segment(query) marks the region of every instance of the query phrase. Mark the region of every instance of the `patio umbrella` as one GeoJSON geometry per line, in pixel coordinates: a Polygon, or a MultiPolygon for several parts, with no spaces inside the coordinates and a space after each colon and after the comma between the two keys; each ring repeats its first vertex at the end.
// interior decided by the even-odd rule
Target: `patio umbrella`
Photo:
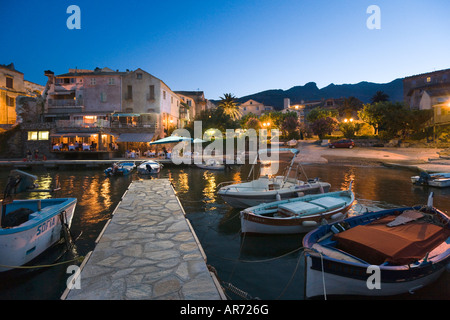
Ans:
{"type": "Polygon", "coordinates": [[[202,143],[207,141],[197,138],[196,137],[193,141],[193,143],[202,143]]]}
{"type": "Polygon", "coordinates": [[[150,145],[161,144],[171,143],[175,143],[183,141],[192,141],[192,138],[176,136],[170,136],[165,138],[164,138],[151,142],[150,145]]]}

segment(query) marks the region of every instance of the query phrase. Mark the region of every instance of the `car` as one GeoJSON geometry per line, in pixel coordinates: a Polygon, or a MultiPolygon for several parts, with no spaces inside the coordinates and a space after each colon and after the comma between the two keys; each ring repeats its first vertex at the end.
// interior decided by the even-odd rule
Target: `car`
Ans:
{"type": "Polygon", "coordinates": [[[344,139],[342,140],[337,141],[330,143],[329,144],[329,148],[350,148],[350,149],[354,147],[355,145],[354,141],[350,139],[344,139]]]}

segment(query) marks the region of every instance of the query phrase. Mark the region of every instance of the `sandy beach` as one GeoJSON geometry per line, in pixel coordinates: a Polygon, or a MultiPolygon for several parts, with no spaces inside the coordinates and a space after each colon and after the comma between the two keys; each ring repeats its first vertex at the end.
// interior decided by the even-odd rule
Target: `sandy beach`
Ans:
{"type": "Polygon", "coordinates": [[[297,148],[301,151],[296,160],[304,164],[326,164],[330,163],[343,164],[370,165],[398,166],[416,171],[437,172],[450,172],[450,160],[440,158],[439,152],[444,149],[430,148],[424,148],[376,147],[357,147],[350,149],[345,148],[331,149],[326,146],[318,145],[314,140],[305,140],[298,143],[297,148]]]}

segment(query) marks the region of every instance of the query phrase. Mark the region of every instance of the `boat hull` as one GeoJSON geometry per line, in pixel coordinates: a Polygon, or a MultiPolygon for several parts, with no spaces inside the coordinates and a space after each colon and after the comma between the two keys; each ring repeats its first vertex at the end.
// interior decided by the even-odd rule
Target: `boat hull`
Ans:
{"type": "Polygon", "coordinates": [[[308,298],[331,295],[385,296],[389,296],[407,293],[412,293],[417,290],[434,282],[441,276],[445,269],[443,264],[428,270],[417,270],[415,277],[405,269],[402,276],[398,270],[392,271],[381,268],[380,273],[382,277],[378,288],[373,286],[369,286],[368,283],[372,283],[370,277],[373,273],[369,271],[368,266],[359,266],[349,263],[338,263],[318,256],[306,255],[306,274],[305,297],[308,298]]]}
{"type": "Polygon", "coordinates": [[[161,164],[154,162],[144,162],[137,167],[137,172],[142,175],[147,175],[156,174],[160,172],[161,168],[161,164]],[[147,165],[147,164],[149,165],[151,170],[149,172],[147,165]]]}
{"type": "MultiPolygon", "coordinates": [[[[347,198],[345,203],[343,206],[324,212],[295,217],[278,217],[266,216],[253,213],[251,208],[245,210],[240,213],[241,223],[241,233],[268,234],[293,234],[306,233],[314,229],[323,224],[331,224],[341,221],[346,218],[348,210],[352,207],[354,200],[353,193],[344,192],[338,192],[344,194],[342,198],[347,198]]],[[[281,203],[284,201],[278,201],[270,204],[276,205],[277,203],[281,203]]],[[[299,203],[303,203],[302,201],[298,201],[299,203]]],[[[303,197],[299,199],[306,198],[307,197],[303,197]]]]}
{"type": "Polygon", "coordinates": [[[443,188],[450,187],[450,173],[444,173],[430,174],[430,175],[422,173],[420,176],[412,176],[410,181],[414,184],[418,185],[435,187],[439,188],[443,188]]]}
{"type": "MultiPolygon", "coordinates": [[[[64,215],[64,223],[70,228],[77,201],[75,198],[68,198],[68,200],[58,205],[55,204],[54,208],[47,207],[42,209],[41,214],[34,213],[30,216],[30,220],[14,228],[4,229],[0,229],[0,272],[4,272],[26,264],[37,257],[61,239],[62,231],[61,213],[64,215]]],[[[37,202],[37,200],[17,200],[12,203],[24,206],[22,207],[29,207],[32,202],[37,202]]],[[[55,200],[59,199],[45,199],[41,202],[55,200]]]]}
{"type": "MultiPolygon", "coordinates": [[[[327,245],[329,237],[332,232],[333,225],[327,225],[310,232],[303,238],[303,245],[305,249],[305,298],[330,295],[388,296],[413,292],[437,280],[450,264],[450,238],[449,238],[427,253],[426,257],[410,264],[390,265],[385,263],[377,265],[373,265],[336,248],[327,245]],[[373,276],[377,273],[377,287],[373,276]]],[[[367,224],[394,213],[398,215],[409,210],[417,210],[417,208],[398,208],[394,209],[368,213],[346,219],[341,223],[353,227],[367,224]]],[[[449,217],[437,209],[433,209],[434,214],[448,227],[449,217]]]]}
{"type": "Polygon", "coordinates": [[[327,183],[318,182],[316,183],[301,185],[295,188],[284,189],[252,192],[236,192],[228,191],[225,189],[219,190],[218,193],[226,203],[235,208],[243,209],[259,205],[265,203],[275,202],[278,196],[281,200],[294,198],[298,198],[300,194],[306,195],[324,193],[328,192],[331,186],[327,183]]]}

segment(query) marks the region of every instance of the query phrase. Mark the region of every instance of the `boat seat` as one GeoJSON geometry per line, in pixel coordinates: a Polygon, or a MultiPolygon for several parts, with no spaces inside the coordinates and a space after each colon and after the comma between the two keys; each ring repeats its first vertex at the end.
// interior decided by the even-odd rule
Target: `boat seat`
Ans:
{"type": "Polygon", "coordinates": [[[292,202],[280,205],[279,204],[278,210],[280,214],[287,216],[299,216],[315,214],[322,213],[326,211],[326,209],[322,207],[315,204],[309,203],[308,202],[296,201],[297,202],[292,202]]]}
{"type": "Polygon", "coordinates": [[[345,205],[345,200],[337,198],[331,197],[323,197],[316,199],[309,202],[315,204],[324,208],[328,211],[331,210],[336,209],[345,205]]]}

